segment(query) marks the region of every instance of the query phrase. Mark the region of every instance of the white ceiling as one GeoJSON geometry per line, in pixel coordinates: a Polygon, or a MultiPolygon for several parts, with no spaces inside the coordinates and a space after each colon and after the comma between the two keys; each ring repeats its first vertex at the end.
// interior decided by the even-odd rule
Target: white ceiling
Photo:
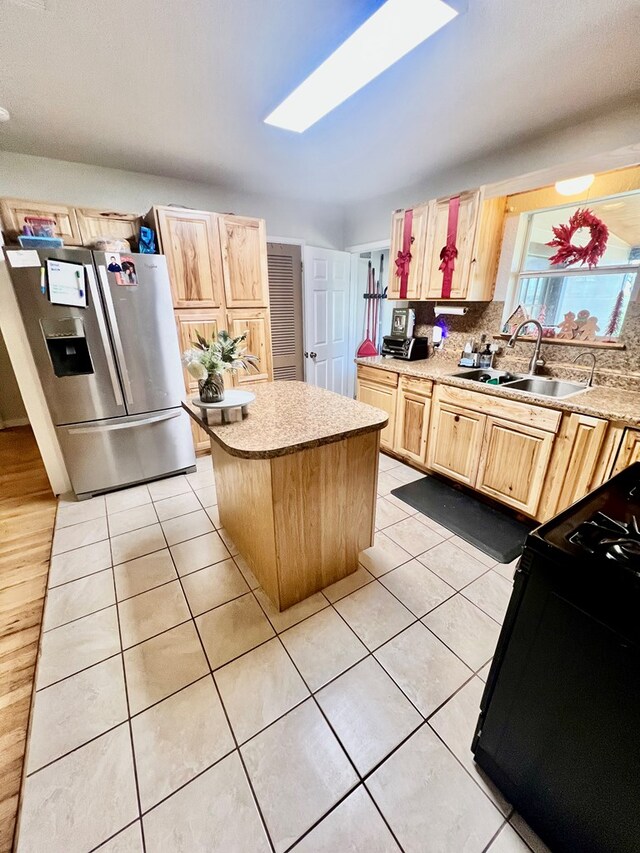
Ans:
{"type": "Polygon", "coordinates": [[[262,118],[380,4],[381,0],[111,0],[0,0],[0,104],[11,110],[12,122],[0,126],[0,149],[196,180],[244,191],[346,203],[384,194],[467,160],[505,148],[595,110],[607,111],[640,92],[639,52],[640,2],[633,0],[469,0],[466,12],[301,136],[262,124],[262,118]]]}

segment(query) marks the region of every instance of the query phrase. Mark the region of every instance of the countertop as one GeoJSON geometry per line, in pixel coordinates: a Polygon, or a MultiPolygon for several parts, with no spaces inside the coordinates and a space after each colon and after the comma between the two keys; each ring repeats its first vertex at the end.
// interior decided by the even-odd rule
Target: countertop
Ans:
{"type": "Polygon", "coordinates": [[[453,373],[464,371],[455,360],[437,357],[414,361],[407,361],[377,357],[357,358],[355,363],[419,378],[426,378],[449,385],[557,410],[573,412],[620,422],[633,426],[640,426],[640,393],[607,386],[596,386],[563,398],[548,398],[500,386],[490,386],[479,382],[453,377],[453,373]]]}
{"type": "Polygon", "coordinates": [[[191,403],[182,403],[187,412],[217,443],[231,455],[246,458],[266,459],[289,454],[305,449],[327,444],[357,435],[382,429],[388,423],[388,415],[381,410],[324,389],[298,381],[281,381],[242,386],[256,394],[256,400],[248,405],[248,417],[228,424],[209,424],[201,418],[201,410],[191,403]]]}

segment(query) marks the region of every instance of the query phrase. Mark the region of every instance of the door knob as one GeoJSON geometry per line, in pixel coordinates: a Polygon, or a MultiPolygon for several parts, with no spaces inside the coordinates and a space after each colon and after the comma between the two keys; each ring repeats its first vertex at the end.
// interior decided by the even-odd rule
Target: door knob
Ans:
{"type": "Polygon", "coordinates": [[[315,360],[316,356],[317,358],[317,353],[312,351],[309,355],[310,355],[311,358],[315,360]]]}
{"type": "Polygon", "coordinates": [[[304,353],[304,357],[307,358],[309,357],[309,354],[306,350],[304,353]]]}

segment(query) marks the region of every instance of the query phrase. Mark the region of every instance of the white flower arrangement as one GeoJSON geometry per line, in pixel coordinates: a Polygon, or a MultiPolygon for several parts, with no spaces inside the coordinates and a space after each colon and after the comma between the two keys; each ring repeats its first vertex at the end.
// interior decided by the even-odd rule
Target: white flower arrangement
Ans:
{"type": "Polygon", "coordinates": [[[233,339],[225,329],[208,341],[196,331],[196,340],[193,344],[193,348],[186,350],[182,356],[182,361],[190,375],[198,381],[205,381],[210,374],[221,374],[226,371],[233,372],[244,370],[249,373],[251,368],[258,372],[258,358],[254,355],[247,353],[245,348],[240,345],[246,340],[247,332],[233,339]]]}

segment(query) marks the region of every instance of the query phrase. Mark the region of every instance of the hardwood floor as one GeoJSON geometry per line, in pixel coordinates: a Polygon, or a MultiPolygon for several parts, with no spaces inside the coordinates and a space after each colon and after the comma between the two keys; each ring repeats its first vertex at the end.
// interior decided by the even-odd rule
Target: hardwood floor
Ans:
{"type": "Polygon", "coordinates": [[[51,490],[33,434],[29,426],[0,430],[0,852],[10,851],[12,847],[21,781],[28,723],[54,522],[57,502],[51,490]]]}

